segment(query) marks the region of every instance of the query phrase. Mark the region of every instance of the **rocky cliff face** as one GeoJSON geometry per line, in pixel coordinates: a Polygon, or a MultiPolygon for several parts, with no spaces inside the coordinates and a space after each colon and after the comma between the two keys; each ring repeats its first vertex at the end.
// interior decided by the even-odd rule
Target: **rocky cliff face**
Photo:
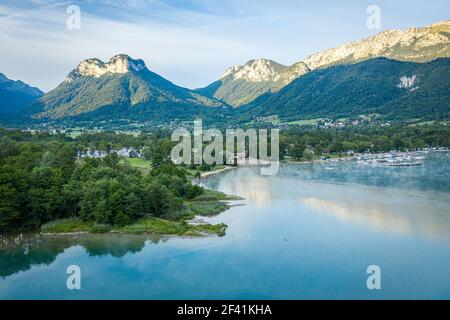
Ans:
{"type": "Polygon", "coordinates": [[[403,61],[426,62],[439,58],[450,57],[450,21],[445,21],[421,28],[412,28],[405,30],[387,30],[366,39],[356,41],[314,54],[290,66],[285,66],[271,60],[264,59],[252,60],[242,66],[235,66],[228,69],[220,79],[209,86],[198,90],[204,94],[221,100],[235,107],[251,102],[261,95],[271,92],[276,92],[298,78],[313,70],[339,64],[350,64],[380,57],[384,57],[403,61]]]}
{"type": "Polygon", "coordinates": [[[120,54],[112,57],[109,62],[105,63],[100,60],[96,58],[84,60],[71,72],[65,80],[65,82],[71,82],[80,77],[100,77],[106,74],[125,74],[132,71],[137,72],[141,71],[146,69],[145,63],[141,60],[135,60],[128,56],[129,55],[120,54]]]}
{"type": "Polygon", "coordinates": [[[251,82],[278,81],[280,77],[280,74],[284,72],[287,68],[286,66],[277,63],[271,60],[265,59],[257,59],[255,60],[251,60],[242,66],[234,66],[226,70],[224,74],[221,77],[221,79],[231,78],[234,80],[238,80],[240,79],[251,82]]]}
{"type": "Polygon", "coordinates": [[[336,64],[357,62],[378,57],[385,57],[399,60],[419,62],[426,62],[441,57],[450,57],[450,21],[445,21],[422,28],[412,28],[405,30],[387,30],[369,38],[353,42],[320,52],[307,57],[303,62],[312,70],[318,68],[336,64]]]}
{"type": "Polygon", "coordinates": [[[276,92],[296,78],[308,72],[309,68],[304,63],[300,62],[289,67],[267,59],[252,60],[241,66],[234,66],[226,70],[219,80],[207,87],[198,90],[199,93],[221,100],[235,107],[243,105],[252,101],[262,94],[269,92],[276,92]]]}
{"type": "Polygon", "coordinates": [[[289,83],[294,79],[310,71],[307,65],[303,62],[299,62],[289,67],[267,59],[259,59],[255,60],[251,60],[242,66],[234,66],[226,70],[224,74],[219,79],[230,79],[234,81],[241,80],[258,83],[259,82],[265,82],[269,81],[280,84],[278,86],[283,86],[289,83]]]}

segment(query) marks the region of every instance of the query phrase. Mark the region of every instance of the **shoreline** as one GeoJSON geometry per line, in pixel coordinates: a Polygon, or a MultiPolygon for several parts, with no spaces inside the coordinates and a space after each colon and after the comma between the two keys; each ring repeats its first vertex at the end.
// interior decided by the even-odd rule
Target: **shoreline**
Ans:
{"type": "MultiPolygon", "coordinates": [[[[121,227],[117,227],[111,226],[110,228],[99,232],[91,230],[92,226],[87,222],[83,227],[73,231],[43,230],[37,231],[35,232],[45,236],[70,236],[93,235],[142,235],[171,238],[172,237],[178,237],[199,238],[216,235],[220,237],[224,236],[228,226],[222,223],[218,224],[203,223],[199,224],[192,224],[189,222],[193,219],[178,220],[178,221],[167,220],[159,218],[150,217],[139,220],[132,224],[121,227]]],[[[56,220],[53,222],[62,222],[65,220],[56,220]]],[[[198,217],[208,217],[199,215],[198,217]]]]}
{"type": "Polygon", "coordinates": [[[348,160],[352,158],[352,156],[344,156],[340,157],[336,157],[323,160],[324,159],[317,159],[311,160],[299,161],[288,159],[282,160],[281,162],[293,164],[303,164],[321,162],[330,162],[343,161],[348,160]]]}
{"type": "Polygon", "coordinates": [[[213,190],[206,189],[203,193],[195,198],[190,200],[185,200],[180,212],[180,217],[176,219],[171,219],[167,217],[160,217],[150,216],[144,217],[124,226],[110,225],[101,225],[97,224],[93,221],[84,221],[79,218],[69,218],[56,220],[48,222],[40,226],[39,233],[43,235],[60,235],[73,236],[85,234],[144,234],[158,236],[183,236],[193,238],[214,235],[221,237],[226,234],[227,225],[222,223],[216,224],[205,223],[199,224],[191,224],[190,222],[196,218],[201,217],[205,218],[218,215],[230,208],[228,201],[237,200],[237,197],[213,190]]]}
{"type": "Polygon", "coordinates": [[[224,168],[220,169],[203,173],[202,173],[200,178],[204,178],[212,176],[237,168],[238,167],[231,166],[227,166],[224,168]]]}

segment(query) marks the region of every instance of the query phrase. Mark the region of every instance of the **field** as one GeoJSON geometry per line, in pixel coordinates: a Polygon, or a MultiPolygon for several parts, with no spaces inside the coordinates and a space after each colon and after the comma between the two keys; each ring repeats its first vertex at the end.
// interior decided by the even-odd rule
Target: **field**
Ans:
{"type": "Polygon", "coordinates": [[[127,158],[123,160],[125,162],[129,162],[131,166],[135,167],[136,168],[142,172],[142,173],[147,174],[150,172],[152,163],[151,161],[140,158],[127,158]]]}

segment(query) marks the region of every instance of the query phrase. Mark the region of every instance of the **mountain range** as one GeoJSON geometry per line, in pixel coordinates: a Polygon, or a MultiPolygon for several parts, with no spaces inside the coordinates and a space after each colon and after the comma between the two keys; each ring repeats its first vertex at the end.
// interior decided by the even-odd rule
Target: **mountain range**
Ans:
{"type": "Polygon", "coordinates": [[[351,64],[379,57],[384,57],[402,61],[425,62],[444,57],[450,57],[450,21],[444,21],[421,28],[412,28],[405,30],[387,30],[366,39],[356,41],[314,54],[290,66],[285,66],[266,59],[252,60],[241,66],[235,66],[228,69],[219,79],[208,86],[197,91],[207,96],[216,98],[236,107],[246,104],[267,92],[276,92],[299,77],[313,70],[340,64],[351,64]]]}
{"type": "Polygon", "coordinates": [[[17,81],[7,78],[4,74],[0,73],[0,118],[9,118],[13,116],[18,113],[24,112],[28,105],[43,95],[44,93],[37,88],[28,85],[21,81],[17,81]]]}
{"type": "Polygon", "coordinates": [[[287,122],[304,119],[333,118],[344,118],[372,114],[380,115],[389,120],[408,120],[412,119],[431,120],[439,120],[450,119],[450,58],[441,58],[425,63],[407,62],[383,58],[376,58],[354,64],[345,64],[316,70],[298,78],[277,92],[262,95],[252,102],[239,108],[236,112],[236,117],[242,122],[249,122],[257,118],[276,116],[282,122],[287,122]]]}
{"type": "Polygon", "coordinates": [[[450,65],[450,21],[444,21],[425,27],[402,30],[388,30],[363,40],[356,41],[312,55],[290,66],[286,66],[267,59],[255,59],[241,66],[231,67],[216,81],[204,88],[193,90],[178,86],[148,69],[144,61],[120,54],[105,62],[95,58],[85,60],[69,73],[62,83],[46,94],[19,81],[13,82],[0,73],[0,114],[19,114],[35,121],[49,121],[61,119],[99,121],[123,119],[152,124],[159,124],[190,120],[200,117],[211,123],[250,122],[259,117],[275,116],[286,121],[326,117],[334,118],[376,113],[391,119],[423,118],[428,119],[449,119],[450,65]]]}

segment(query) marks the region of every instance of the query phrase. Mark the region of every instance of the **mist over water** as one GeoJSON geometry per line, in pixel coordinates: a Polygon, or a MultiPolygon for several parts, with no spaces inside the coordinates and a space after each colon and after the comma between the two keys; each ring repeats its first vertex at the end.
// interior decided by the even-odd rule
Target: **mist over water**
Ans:
{"type": "Polygon", "coordinates": [[[316,181],[338,183],[352,183],[377,187],[398,188],[406,190],[413,190],[436,191],[450,192],[450,153],[433,153],[426,155],[426,160],[422,166],[410,167],[390,167],[381,165],[361,164],[354,162],[321,162],[292,165],[282,167],[281,175],[284,176],[316,181]]]}
{"type": "Polygon", "coordinates": [[[360,299],[399,298],[407,299],[450,298],[450,157],[448,153],[435,153],[427,155],[423,166],[398,168],[364,165],[349,162],[331,163],[283,164],[277,176],[267,177],[260,176],[258,168],[240,168],[207,178],[202,183],[207,187],[246,198],[223,214],[206,220],[213,223],[223,222],[228,225],[227,235],[223,238],[211,237],[198,239],[156,238],[145,236],[105,235],[47,236],[35,234],[1,238],[0,249],[0,298],[7,299],[27,298],[186,299],[360,299]],[[66,267],[73,264],[79,265],[82,272],[82,290],[69,291],[66,287],[66,267]],[[382,273],[382,290],[369,291],[366,286],[368,265],[379,265],[382,273]]]}

